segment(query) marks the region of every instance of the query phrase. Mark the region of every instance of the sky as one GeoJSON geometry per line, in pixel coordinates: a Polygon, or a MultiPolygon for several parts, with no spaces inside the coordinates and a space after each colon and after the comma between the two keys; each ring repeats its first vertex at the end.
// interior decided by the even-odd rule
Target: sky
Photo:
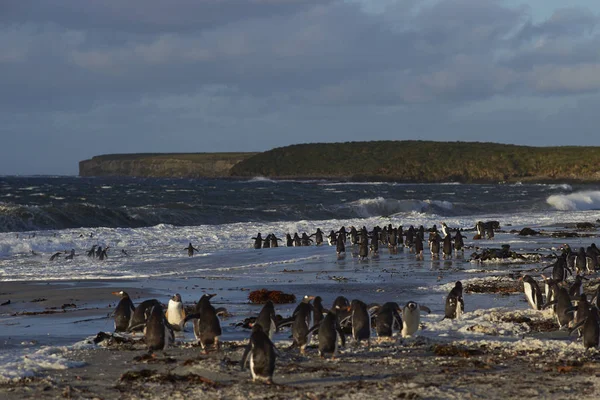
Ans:
{"type": "Polygon", "coordinates": [[[298,143],[392,140],[478,141],[535,146],[600,146],[600,0],[179,0],[43,0],[3,0],[0,4],[0,175],[78,175],[78,161],[110,153],[262,151],[298,143]]]}

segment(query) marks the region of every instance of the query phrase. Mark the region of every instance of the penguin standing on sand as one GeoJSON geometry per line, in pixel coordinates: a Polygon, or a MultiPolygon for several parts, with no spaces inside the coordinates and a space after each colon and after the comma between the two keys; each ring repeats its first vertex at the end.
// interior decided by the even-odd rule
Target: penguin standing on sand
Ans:
{"type": "Polygon", "coordinates": [[[221,327],[217,312],[210,302],[210,299],[217,294],[204,294],[197,303],[194,314],[186,316],[182,324],[182,328],[188,320],[194,320],[194,334],[201,346],[203,353],[207,354],[207,347],[212,344],[216,350],[220,350],[219,338],[222,333],[221,327]]]}
{"type": "Polygon", "coordinates": [[[197,248],[193,247],[192,243],[190,241],[189,245],[183,250],[187,250],[189,258],[190,256],[191,258],[194,254],[194,252],[198,252],[199,250],[197,248]]]}
{"type": "Polygon", "coordinates": [[[542,294],[541,290],[538,284],[532,277],[528,275],[524,275],[521,279],[523,282],[524,289],[524,293],[530,306],[535,310],[541,310],[543,305],[542,294]]]}
{"type": "Polygon", "coordinates": [[[371,321],[367,306],[363,301],[355,299],[351,301],[350,310],[351,315],[350,316],[352,327],[352,336],[356,344],[359,345],[361,340],[366,340],[369,347],[370,347],[371,321]]]}
{"type": "Polygon", "coordinates": [[[445,310],[445,315],[444,319],[455,319],[460,317],[464,311],[463,288],[461,281],[457,281],[453,289],[451,290],[446,299],[445,310]]]}
{"type": "Polygon", "coordinates": [[[400,314],[402,311],[399,305],[395,302],[387,302],[376,311],[375,318],[376,332],[379,337],[392,337],[395,326],[399,331],[402,327],[402,319],[400,314]]]}
{"type": "Polygon", "coordinates": [[[338,348],[338,336],[343,347],[345,347],[345,335],[340,327],[337,314],[341,309],[337,306],[332,308],[318,326],[318,352],[320,357],[323,358],[327,354],[332,354],[332,359],[336,357],[338,348]]]}
{"type": "Polygon", "coordinates": [[[580,247],[577,253],[576,252],[575,263],[575,270],[577,274],[581,274],[585,272],[587,269],[587,256],[584,247],[580,247]]]}
{"type": "Polygon", "coordinates": [[[155,304],[149,309],[144,334],[145,341],[150,351],[159,350],[164,350],[174,342],[174,334],[170,325],[163,314],[161,304],[155,304]]]}
{"type": "Polygon", "coordinates": [[[180,326],[183,320],[185,320],[186,315],[185,311],[180,294],[176,294],[169,299],[167,310],[165,315],[168,322],[172,325],[174,330],[181,330],[180,326]]]}
{"type": "Polygon", "coordinates": [[[135,309],[134,305],[128,294],[124,291],[120,291],[116,292],[112,292],[113,295],[117,295],[121,298],[115,309],[114,314],[114,320],[115,332],[125,332],[129,327],[132,315],[135,309]]]}
{"type": "Polygon", "coordinates": [[[156,305],[160,306],[160,302],[155,299],[149,299],[151,300],[146,300],[138,305],[135,309],[131,317],[129,325],[127,329],[128,332],[134,332],[143,330],[147,321],[151,308],[156,305]]]}
{"type": "Polygon", "coordinates": [[[428,314],[431,312],[429,308],[425,306],[419,305],[413,301],[409,301],[405,306],[402,311],[403,322],[401,334],[403,338],[406,337],[411,336],[419,329],[420,325],[420,312],[425,310],[428,314]]]}
{"type": "Polygon", "coordinates": [[[277,330],[275,309],[272,301],[268,300],[263,307],[260,312],[254,324],[255,325],[260,325],[264,333],[272,340],[273,335],[277,330]]]}
{"type": "Polygon", "coordinates": [[[276,355],[275,346],[268,336],[263,330],[261,325],[257,324],[252,327],[252,332],[247,346],[242,357],[241,364],[242,371],[249,362],[253,381],[261,380],[268,384],[272,384],[272,377],[275,369],[276,355]]]}

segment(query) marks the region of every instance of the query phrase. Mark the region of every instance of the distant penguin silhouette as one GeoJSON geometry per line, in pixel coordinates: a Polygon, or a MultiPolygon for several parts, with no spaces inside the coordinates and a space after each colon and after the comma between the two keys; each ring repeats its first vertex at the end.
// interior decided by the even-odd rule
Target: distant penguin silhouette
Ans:
{"type": "Polygon", "coordinates": [[[191,258],[194,254],[194,252],[198,252],[199,250],[193,246],[191,242],[189,242],[189,245],[183,250],[187,250],[189,258],[190,256],[191,258]]]}
{"type": "Polygon", "coordinates": [[[49,259],[49,261],[54,261],[63,253],[61,252],[57,252],[53,254],[49,259]]]}
{"type": "Polygon", "coordinates": [[[261,249],[262,247],[263,240],[260,232],[258,232],[257,236],[252,238],[253,241],[254,239],[254,249],[261,249]]]}
{"type": "Polygon", "coordinates": [[[70,253],[64,258],[68,260],[73,260],[73,259],[75,255],[75,251],[73,248],[70,253]]]}

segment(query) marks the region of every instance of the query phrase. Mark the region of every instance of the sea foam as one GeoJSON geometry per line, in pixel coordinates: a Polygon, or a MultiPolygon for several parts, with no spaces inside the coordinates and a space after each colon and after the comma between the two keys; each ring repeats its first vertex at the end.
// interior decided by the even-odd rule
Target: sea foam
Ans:
{"type": "Polygon", "coordinates": [[[552,195],[547,198],[546,202],[557,210],[568,211],[577,211],[596,210],[600,209],[600,191],[582,191],[564,195],[552,195]]]}

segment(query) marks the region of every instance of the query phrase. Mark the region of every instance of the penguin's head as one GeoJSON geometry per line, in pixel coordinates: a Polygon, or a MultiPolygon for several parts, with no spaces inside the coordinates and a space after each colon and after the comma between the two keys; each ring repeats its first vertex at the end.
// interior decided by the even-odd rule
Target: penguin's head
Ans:
{"type": "Polygon", "coordinates": [[[413,302],[414,301],[409,301],[406,306],[410,311],[414,311],[416,310],[418,306],[417,303],[413,302]]]}
{"type": "Polygon", "coordinates": [[[174,294],[176,295],[172,296],[171,300],[173,300],[175,302],[182,302],[180,294],[174,294]]]}
{"type": "Polygon", "coordinates": [[[310,303],[309,302],[315,299],[315,296],[305,295],[303,298],[302,302],[306,303],[310,303]]]}
{"type": "Polygon", "coordinates": [[[119,291],[111,292],[111,294],[122,297],[122,298],[127,297],[129,297],[127,293],[126,292],[121,290],[122,291],[119,291]]]}

